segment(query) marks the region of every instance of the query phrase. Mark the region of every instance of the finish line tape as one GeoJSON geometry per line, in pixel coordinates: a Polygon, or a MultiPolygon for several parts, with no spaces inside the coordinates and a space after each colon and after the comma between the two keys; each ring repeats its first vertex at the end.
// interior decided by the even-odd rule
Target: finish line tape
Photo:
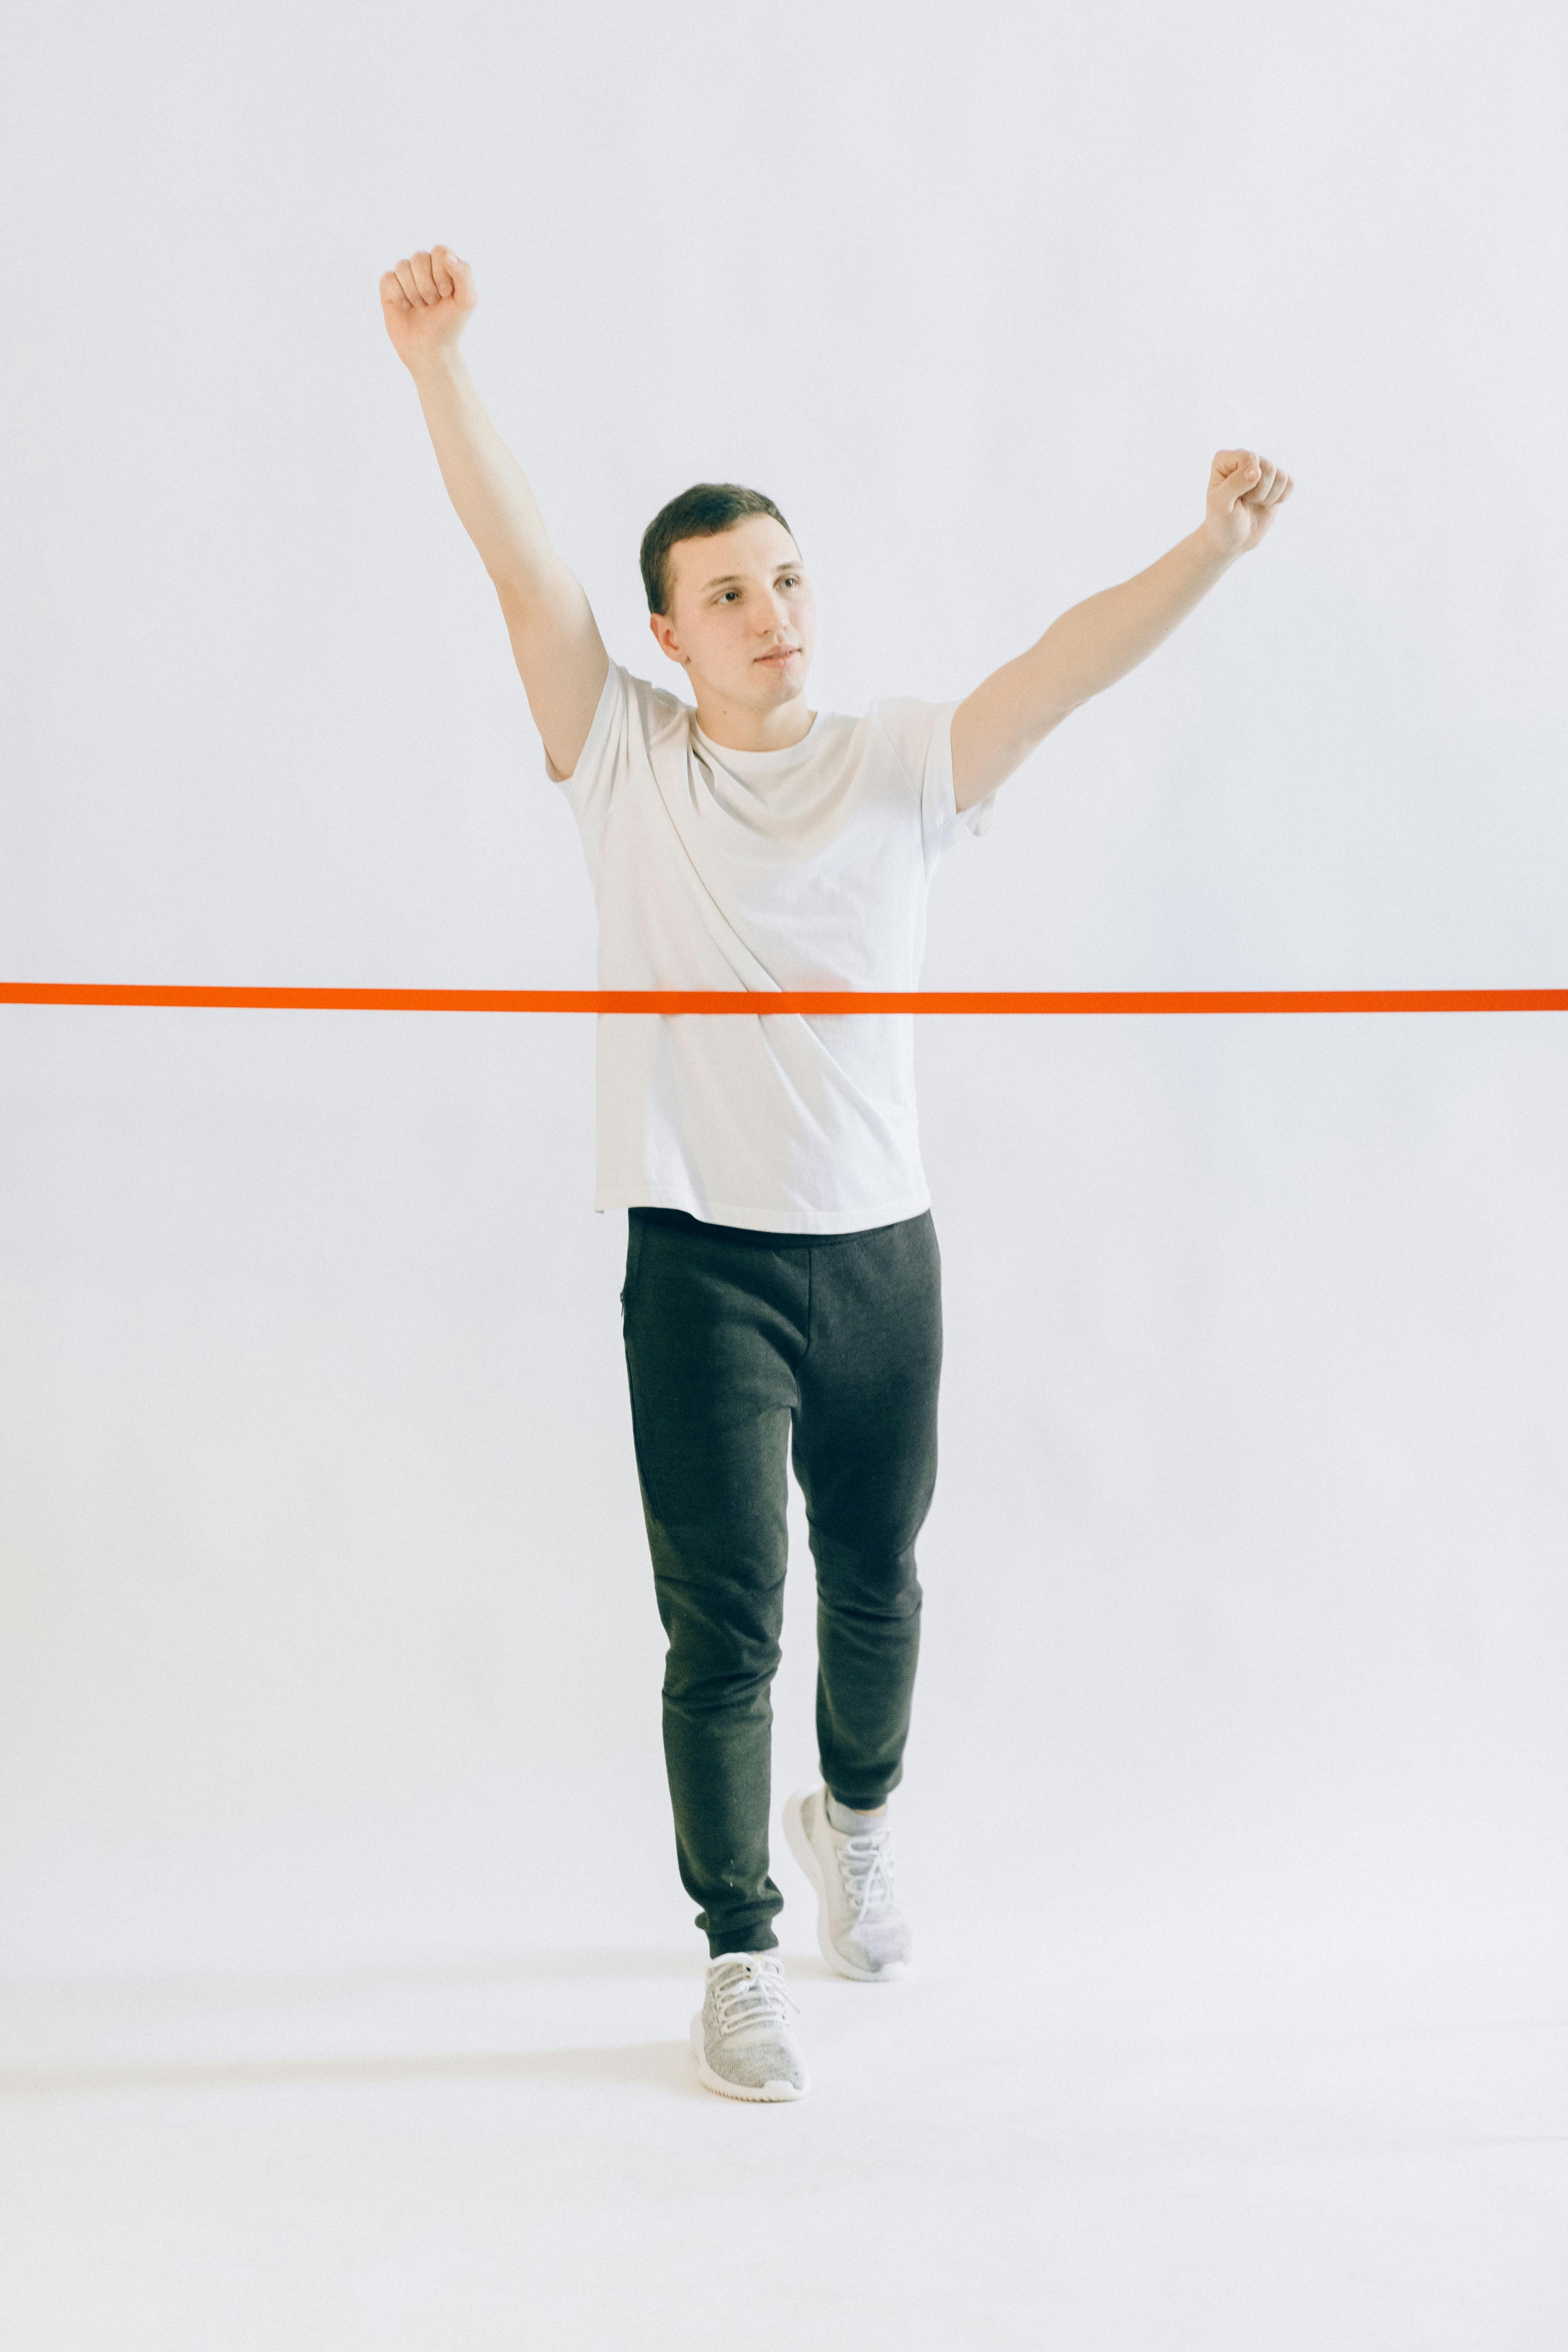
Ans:
{"type": "Polygon", "coordinates": [[[0,982],[0,1003],[221,1009],[695,1015],[988,1014],[994,1015],[1353,1013],[1568,1012],[1568,989],[1035,992],[469,990],[280,988],[0,982]]]}

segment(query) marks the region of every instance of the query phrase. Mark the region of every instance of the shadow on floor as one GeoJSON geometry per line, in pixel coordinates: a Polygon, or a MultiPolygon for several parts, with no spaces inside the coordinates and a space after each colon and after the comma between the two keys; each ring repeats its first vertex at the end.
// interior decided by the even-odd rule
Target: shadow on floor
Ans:
{"type": "MultiPolygon", "coordinates": [[[[700,1985],[707,1958],[700,1944],[683,1950],[599,1948],[529,1953],[479,1967],[387,1971],[382,1980],[405,1984],[478,1982],[549,1982],[568,1980],[679,1977],[700,1985]]],[[[837,1973],[816,1954],[784,1953],[786,1974],[792,1979],[837,1980],[837,1973]]]]}
{"type": "MultiPolygon", "coordinates": [[[[405,1967],[247,1977],[124,1979],[75,1987],[11,1988],[45,1998],[47,2057],[23,2057],[28,2037],[20,2029],[26,2000],[11,2003],[10,2054],[0,2059],[0,2099],[30,2099],[97,2094],[399,2084],[424,2082],[596,2082],[703,2097],[685,2041],[549,2050],[514,2049],[263,2056],[100,2056],[76,2062],[58,2054],[79,2001],[95,2015],[97,2049],[120,2037],[145,2048],[150,2019],[164,2044],[197,2019],[247,2005],[274,2021],[271,2039],[294,2038],[275,2021],[297,2005],[352,2003],[364,1994],[442,1992],[478,1987],[684,1979],[693,2009],[700,2002],[704,1954],[698,1949],[594,1948],[525,1953],[466,1967],[405,1967]],[[105,2003],[113,2022],[103,2032],[105,2003]]],[[[795,1980],[837,1980],[820,1957],[789,1955],[785,1969],[795,1980]]]]}
{"type": "Polygon", "coordinates": [[[375,2086],[436,2082],[527,2083],[581,2082],[644,2088],[701,2099],[709,2096],[698,2083],[688,2041],[535,2052],[469,2052],[263,2060],[122,2063],[96,2065],[0,2068],[0,2097],[36,2098],[93,2093],[197,2091],[208,2089],[375,2086]]]}

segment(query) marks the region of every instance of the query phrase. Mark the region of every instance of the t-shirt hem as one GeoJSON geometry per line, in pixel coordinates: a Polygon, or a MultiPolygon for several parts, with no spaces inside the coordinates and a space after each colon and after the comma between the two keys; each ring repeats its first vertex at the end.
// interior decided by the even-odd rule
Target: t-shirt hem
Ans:
{"type": "Polygon", "coordinates": [[[929,1187],[884,1203],[873,1203],[838,1211],[781,1211],[743,1204],[699,1201],[689,1194],[679,1197],[659,1191],[600,1191],[595,1194],[595,1211],[639,1207],[660,1207],[680,1210],[704,1223],[739,1226],[763,1232],[837,1234],[869,1230],[918,1216],[931,1207],[929,1187]]]}

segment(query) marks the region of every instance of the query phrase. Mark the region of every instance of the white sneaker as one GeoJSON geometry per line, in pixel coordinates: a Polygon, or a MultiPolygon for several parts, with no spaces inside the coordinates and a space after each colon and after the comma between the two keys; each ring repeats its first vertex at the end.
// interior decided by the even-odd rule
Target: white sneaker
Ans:
{"type": "Polygon", "coordinates": [[[782,1961],[775,1949],[717,1956],[708,1966],[703,2007],[691,2020],[690,2035],[700,2078],[707,2088],[722,2095],[750,2101],[795,2100],[806,2095],[809,2085],[803,2057],[784,2011],[795,2007],[784,1990],[782,1961]]]}
{"type": "Polygon", "coordinates": [[[784,1810],[784,1828],[790,1847],[818,1894],[818,1943],[824,1958],[840,1973],[862,1981],[888,1982],[904,1977],[910,1963],[911,1940],[908,1924],[894,1900],[891,1834],[887,1825],[847,1835],[835,1830],[826,1818],[825,1788],[820,1787],[791,1796],[784,1810]]]}

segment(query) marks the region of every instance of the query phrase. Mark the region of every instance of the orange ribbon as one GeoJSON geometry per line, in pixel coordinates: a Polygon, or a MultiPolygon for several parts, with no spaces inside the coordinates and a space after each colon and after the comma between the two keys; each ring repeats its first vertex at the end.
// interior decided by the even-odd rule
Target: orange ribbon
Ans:
{"type": "Polygon", "coordinates": [[[0,1003],[222,1009],[696,1015],[991,1014],[1187,1014],[1546,1012],[1568,1011],[1568,989],[1075,991],[1042,992],[648,990],[504,990],[310,988],[0,982],[0,1003]]]}

